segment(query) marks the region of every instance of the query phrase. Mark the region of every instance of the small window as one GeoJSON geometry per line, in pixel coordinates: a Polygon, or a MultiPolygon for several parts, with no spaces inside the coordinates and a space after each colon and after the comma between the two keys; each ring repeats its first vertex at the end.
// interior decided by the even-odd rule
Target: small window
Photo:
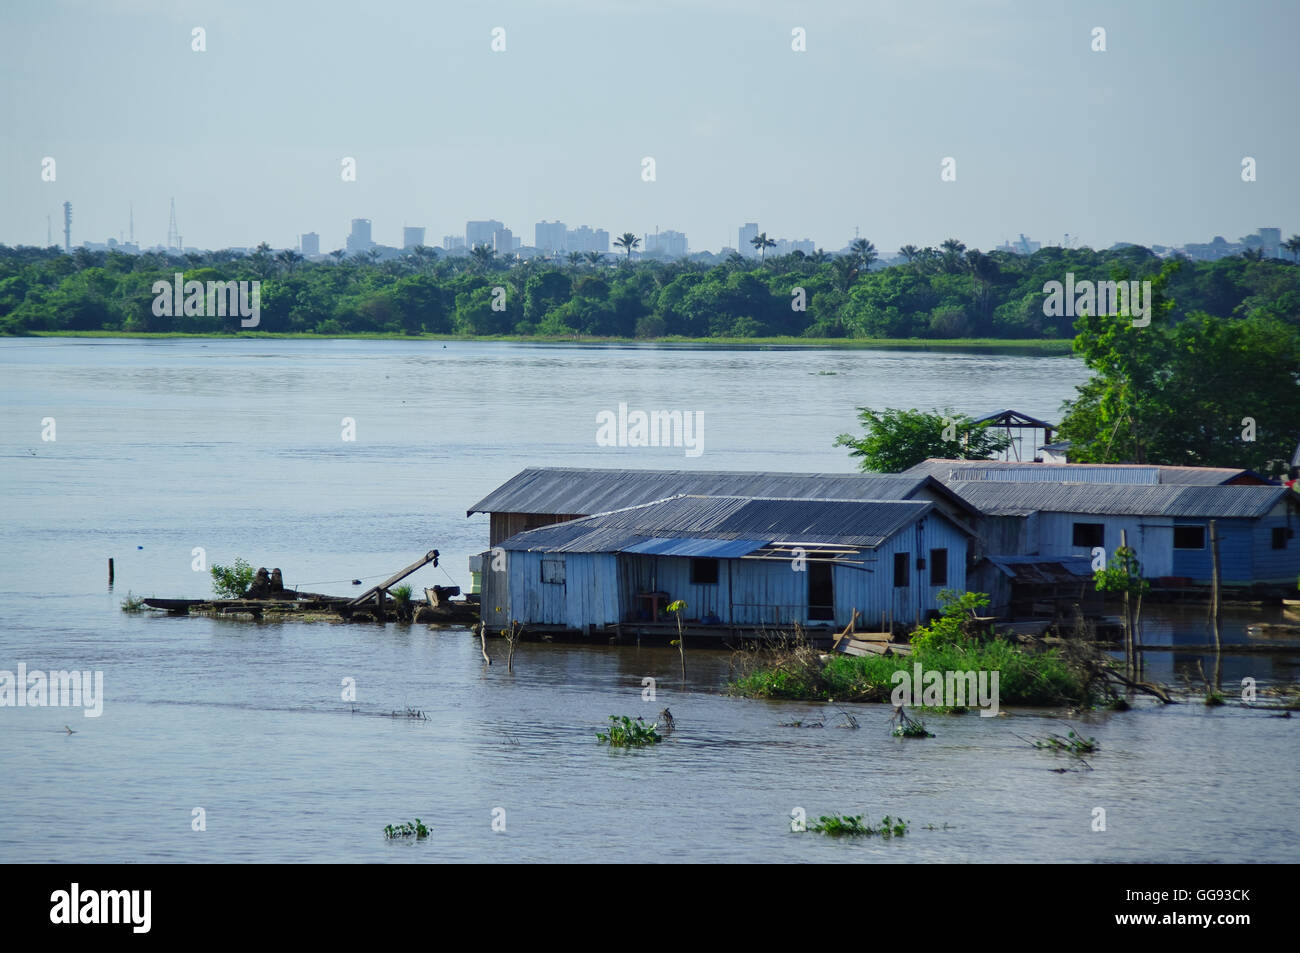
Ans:
{"type": "Polygon", "coordinates": [[[895,588],[905,588],[909,586],[909,569],[910,553],[903,552],[894,554],[894,577],[893,584],[895,588]]]}
{"type": "Polygon", "coordinates": [[[565,563],[563,559],[542,559],[541,564],[541,582],[546,583],[563,585],[565,581],[565,563]]]}
{"type": "Polygon", "coordinates": [[[1077,523],[1073,523],[1073,546],[1078,547],[1090,548],[1099,547],[1104,547],[1104,524],[1098,523],[1077,523]]]}
{"type": "Polygon", "coordinates": [[[1205,526],[1183,526],[1175,525],[1173,532],[1173,547],[1177,550],[1200,550],[1205,548],[1205,526]]]}
{"type": "Polygon", "coordinates": [[[1285,549],[1287,546],[1287,540],[1289,533],[1285,527],[1277,527],[1272,529],[1272,549],[1285,549]]]}
{"type": "Polygon", "coordinates": [[[946,548],[930,549],[930,585],[936,586],[948,584],[948,552],[946,548]]]}
{"type": "Polygon", "coordinates": [[[710,585],[717,584],[719,580],[719,559],[697,558],[691,560],[691,576],[690,580],[692,585],[710,585]]]}

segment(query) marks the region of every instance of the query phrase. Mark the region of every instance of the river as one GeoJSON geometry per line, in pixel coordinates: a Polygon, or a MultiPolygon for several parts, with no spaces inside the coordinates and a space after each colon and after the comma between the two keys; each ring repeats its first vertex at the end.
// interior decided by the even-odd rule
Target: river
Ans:
{"type": "MultiPolygon", "coordinates": [[[[885,706],[845,706],[861,727],[843,729],[834,707],[737,699],[724,694],[730,655],[690,647],[684,682],[675,649],[525,643],[508,674],[503,657],[486,667],[465,629],[290,622],[261,624],[121,612],[125,595],[207,596],[210,582],[195,561],[281,566],[287,585],[347,595],[436,548],[443,559],[408,580],[416,586],[469,583],[465,558],[487,546],[486,518],[465,516],[469,506],[526,465],[852,472],[835,434],[856,430],[855,406],[945,408],[973,414],[1009,407],[1053,421],[1087,372],[1074,358],[971,353],[378,341],[29,339],[0,341],[0,485],[6,513],[0,531],[0,669],[102,671],[102,716],[56,707],[0,707],[0,860],[7,861],[851,861],[1297,861],[1296,722],[1241,708],[1139,704],[1128,713],[1015,710],[1005,717],[932,716],[933,740],[893,739],[885,706]],[[619,407],[702,412],[704,450],[597,446],[596,414],[619,407]],[[789,829],[793,811],[903,816],[913,824],[906,838],[839,841],[789,829]],[[678,725],[662,746],[611,752],[594,735],[609,714],[654,715],[669,706],[678,725]],[[1101,742],[1090,769],[1025,742],[1069,723],[1101,742]],[[419,816],[432,830],[425,841],[385,841],[382,827],[419,816]],[[655,699],[643,700],[643,679],[655,678],[655,699]],[[106,586],[107,558],[115,558],[116,585],[106,586]],[[428,718],[393,717],[411,707],[428,718]]],[[[1224,680],[1295,678],[1294,656],[1226,656],[1224,680]]],[[[1204,643],[1204,623],[1193,613],[1151,621],[1151,641],[1204,643]]],[[[1192,670],[1197,655],[1153,652],[1150,674],[1175,684],[1192,670]]],[[[1252,614],[1229,613],[1227,638],[1240,642],[1252,614]]]]}

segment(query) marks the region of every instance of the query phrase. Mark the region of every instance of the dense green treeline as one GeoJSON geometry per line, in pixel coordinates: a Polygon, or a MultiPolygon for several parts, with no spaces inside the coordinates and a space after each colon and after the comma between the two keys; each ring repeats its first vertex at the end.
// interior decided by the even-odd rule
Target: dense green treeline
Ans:
{"type": "MultiPolygon", "coordinates": [[[[690,261],[636,261],[576,253],[559,259],[499,260],[484,248],[469,256],[442,258],[435,249],[419,248],[399,259],[380,261],[375,254],[307,262],[294,252],[273,253],[264,245],[249,255],[220,251],[201,255],[127,254],[0,246],[0,332],[11,334],[45,331],[215,332],[239,330],[239,318],[155,314],[153,284],[181,272],[187,282],[261,280],[259,332],[592,336],[635,338],[692,337],[922,338],[1066,339],[1075,336],[1074,316],[1045,316],[1043,286],[1072,272],[1077,280],[1150,279],[1164,263],[1142,247],[1109,250],[1045,248],[1029,256],[978,252],[950,239],[941,249],[904,248],[909,262],[881,268],[869,242],[846,256],[792,254],[759,262],[737,256],[716,266],[690,261]]],[[[1290,262],[1243,256],[1208,262],[1186,262],[1165,281],[1175,323],[1197,311],[1223,318],[1272,317],[1300,327],[1300,268],[1290,262]]]]}

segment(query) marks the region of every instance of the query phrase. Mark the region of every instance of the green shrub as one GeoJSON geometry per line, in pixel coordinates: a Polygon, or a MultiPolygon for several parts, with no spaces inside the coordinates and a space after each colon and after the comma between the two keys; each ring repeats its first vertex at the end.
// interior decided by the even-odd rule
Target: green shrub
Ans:
{"type": "Polygon", "coordinates": [[[214,564],[209,568],[212,577],[214,594],[219,598],[239,599],[245,596],[255,576],[255,571],[250,564],[237,556],[233,565],[229,567],[214,564]]]}

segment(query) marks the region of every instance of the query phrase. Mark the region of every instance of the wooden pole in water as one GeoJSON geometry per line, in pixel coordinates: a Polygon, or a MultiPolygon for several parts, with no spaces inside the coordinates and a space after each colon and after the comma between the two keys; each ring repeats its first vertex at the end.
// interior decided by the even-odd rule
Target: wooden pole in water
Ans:
{"type": "Polygon", "coordinates": [[[1221,675],[1220,607],[1221,589],[1221,571],[1219,553],[1219,539],[1217,531],[1217,521],[1211,520],[1209,524],[1210,545],[1212,564],[1212,580],[1211,607],[1212,627],[1216,652],[1216,668],[1215,691],[1219,691],[1221,675]]]}
{"type": "Polygon", "coordinates": [[[110,587],[114,584],[114,559],[109,556],[108,563],[108,583],[110,587]]]}
{"type": "MultiPolygon", "coordinates": [[[[1130,601],[1130,594],[1126,585],[1123,591],[1123,619],[1125,639],[1126,666],[1131,674],[1135,668],[1136,656],[1134,649],[1130,601]]],[[[1120,549],[1127,549],[1127,534],[1125,529],[1120,530],[1120,549]]]]}

